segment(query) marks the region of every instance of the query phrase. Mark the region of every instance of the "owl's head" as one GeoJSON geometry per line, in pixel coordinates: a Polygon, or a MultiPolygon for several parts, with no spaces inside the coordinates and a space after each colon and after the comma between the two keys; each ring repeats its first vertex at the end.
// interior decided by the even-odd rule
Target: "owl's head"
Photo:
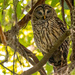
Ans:
{"type": "Polygon", "coordinates": [[[43,20],[55,17],[56,16],[57,16],[56,12],[55,11],[52,7],[46,4],[40,4],[42,5],[38,5],[34,10],[32,14],[32,20],[34,21],[43,20]]]}

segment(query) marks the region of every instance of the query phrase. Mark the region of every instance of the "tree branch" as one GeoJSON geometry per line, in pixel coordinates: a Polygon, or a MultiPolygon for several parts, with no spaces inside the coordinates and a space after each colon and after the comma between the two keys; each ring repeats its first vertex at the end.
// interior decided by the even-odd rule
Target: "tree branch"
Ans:
{"type": "Polygon", "coordinates": [[[1,63],[0,63],[3,67],[12,73],[16,74],[14,75],[20,75],[12,71],[6,67],[1,63]]]}
{"type": "Polygon", "coordinates": [[[74,8],[74,0],[70,0],[71,3],[74,8]]]}
{"type": "MultiPolygon", "coordinates": [[[[8,31],[8,34],[5,33],[6,36],[6,38],[9,38],[9,39],[7,40],[7,45],[10,46],[11,48],[15,50],[15,45],[18,48],[16,49],[18,53],[21,54],[24,58],[26,58],[31,64],[34,65],[40,61],[37,58],[33,53],[21,44],[20,44],[16,37],[16,41],[15,40],[14,37],[11,36],[13,35],[13,31],[11,30],[8,31]],[[33,60],[32,60],[29,57],[31,57],[33,60]],[[33,60],[35,60],[33,61],[33,60]],[[8,36],[7,35],[8,35],[8,36]],[[9,37],[10,37],[10,38],[9,37]]],[[[40,73],[41,73],[41,75],[43,75],[43,73],[46,75],[46,74],[43,68],[41,68],[40,73]]],[[[16,28],[15,28],[16,29],[16,28]]]]}
{"type": "MultiPolygon", "coordinates": [[[[7,43],[7,45],[14,49],[15,51],[15,45],[17,48],[17,52],[18,52],[23,56],[33,65],[36,65],[34,64],[39,62],[39,61],[35,55],[30,51],[18,42],[16,38],[16,40],[15,42],[15,38],[14,40],[16,34],[17,34],[20,29],[21,28],[25,26],[26,26],[26,24],[31,18],[31,16],[29,15],[31,15],[33,11],[36,6],[43,3],[44,2],[46,1],[44,0],[38,0],[38,1],[28,13],[28,14],[23,17],[22,20],[17,23],[17,25],[15,25],[15,26],[11,28],[12,29],[4,33],[6,37],[7,43]],[[30,59],[29,56],[32,58],[34,59],[32,60],[30,59]],[[16,42],[16,44],[14,43],[16,42]],[[25,24],[25,25],[24,26],[24,24],[25,24]],[[34,60],[34,61],[33,62],[33,60],[34,60]]],[[[40,71],[41,75],[46,75],[45,70],[42,68],[40,71]]]]}
{"type": "Polygon", "coordinates": [[[16,11],[18,2],[18,0],[13,0],[13,4],[14,10],[14,15],[15,19],[14,17],[15,21],[14,19],[15,23],[17,23],[17,15],[16,11]]]}
{"type": "Polygon", "coordinates": [[[74,7],[71,12],[72,16],[71,15],[72,21],[72,33],[71,31],[72,37],[72,54],[71,58],[72,56],[71,60],[72,62],[75,61],[75,7],[74,7]]]}
{"type": "Polygon", "coordinates": [[[72,9],[72,5],[70,1],[69,0],[65,0],[67,4],[70,9],[71,11],[72,9]]]}
{"type": "Polygon", "coordinates": [[[28,14],[25,15],[18,23],[18,24],[20,27],[24,27],[25,26],[26,28],[26,25],[31,18],[31,15],[33,11],[36,6],[45,2],[45,0],[38,0],[38,1],[31,9],[28,13],[28,14]]]}
{"type": "Polygon", "coordinates": [[[61,44],[71,33],[70,34],[70,30],[66,31],[62,36],[61,35],[55,44],[54,45],[49,52],[49,53],[46,54],[43,58],[42,60],[41,58],[41,61],[35,65],[35,66],[28,70],[22,73],[21,75],[28,75],[32,74],[40,69],[48,60],[52,55],[54,52],[61,44]]]}
{"type": "Polygon", "coordinates": [[[6,53],[5,58],[1,63],[2,65],[3,63],[8,61],[8,54],[9,54],[7,49],[7,45],[5,51],[6,49],[6,53]]]}
{"type": "Polygon", "coordinates": [[[33,6],[33,0],[31,0],[31,9],[33,6]]]}
{"type": "Polygon", "coordinates": [[[1,40],[4,45],[6,45],[6,37],[3,31],[2,32],[2,28],[0,24],[0,34],[1,40]]]}
{"type": "Polygon", "coordinates": [[[62,17],[65,24],[66,25],[65,17],[64,10],[64,0],[61,0],[62,12],[62,17]]]}

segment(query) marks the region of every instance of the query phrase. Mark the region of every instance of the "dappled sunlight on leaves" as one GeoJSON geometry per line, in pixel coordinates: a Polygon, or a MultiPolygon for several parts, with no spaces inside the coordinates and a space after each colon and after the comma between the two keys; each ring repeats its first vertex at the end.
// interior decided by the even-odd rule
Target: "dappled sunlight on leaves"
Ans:
{"type": "MultiPolygon", "coordinates": [[[[13,0],[5,0],[5,1],[6,1],[4,5],[4,1],[4,0],[1,0],[0,1],[0,23],[2,26],[3,31],[5,32],[11,29],[11,27],[15,25],[15,21],[14,20],[15,18],[14,13],[13,0]]],[[[17,37],[19,41],[23,46],[28,47],[28,49],[32,51],[36,56],[39,60],[40,61],[43,57],[42,51],[41,53],[40,51],[36,46],[34,42],[33,33],[31,22],[30,20],[27,24],[27,27],[25,28],[23,28],[18,32],[17,37]],[[33,47],[33,48],[31,47],[32,45],[33,47]]],[[[31,68],[32,66],[27,60],[18,53],[16,51],[15,58],[15,72],[19,74],[23,73],[22,72],[27,70],[31,68]]],[[[27,14],[30,9],[31,5],[31,0],[18,0],[18,2],[16,10],[17,17],[17,21],[20,21],[24,16],[25,15],[27,14]]],[[[63,20],[62,17],[61,8],[62,10],[61,6],[61,2],[58,0],[46,0],[46,2],[44,3],[51,5],[56,11],[58,17],[62,20],[63,20]]],[[[8,55],[9,56],[7,62],[6,61],[3,65],[7,67],[8,68],[13,71],[13,64],[14,50],[8,46],[7,45],[8,55]]],[[[67,7],[65,3],[65,19],[67,23],[67,28],[69,29],[71,24],[70,15],[70,11],[67,7]]],[[[0,44],[0,64],[6,57],[6,49],[4,45],[2,44],[0,44]]],[[[45,66],[44,64],[44,67],[46,71],[47,74],[49,74],[53,72],[53,66],[51,65],[47,62],[45,66]]],[[[13,74],[9,71],[5,69],[4,68],[4,67],[0,65],[0,75],[11,75],[13,74]]],[[[70,58],[70,56],[72,51],[72,47],[71,43],[72,45],[71,41],[70,44],[69,51],[67,59],[69,65],[71,63],[70,58]]],[[[75,75],[75,68],[71,73],[71,75],[75,75]]],[[[38,72],[35,73],[31,75],[40,75],[40,73],[38,72]]]]}

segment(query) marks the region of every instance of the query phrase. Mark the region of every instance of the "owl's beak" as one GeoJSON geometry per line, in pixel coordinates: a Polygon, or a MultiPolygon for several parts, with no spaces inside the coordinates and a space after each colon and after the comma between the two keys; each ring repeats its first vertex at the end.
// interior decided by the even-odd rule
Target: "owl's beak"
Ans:
{"type": "Polygon", "coordinates": [[[44,19],[46,19],[46,16],[44,14],[44,19]]]}

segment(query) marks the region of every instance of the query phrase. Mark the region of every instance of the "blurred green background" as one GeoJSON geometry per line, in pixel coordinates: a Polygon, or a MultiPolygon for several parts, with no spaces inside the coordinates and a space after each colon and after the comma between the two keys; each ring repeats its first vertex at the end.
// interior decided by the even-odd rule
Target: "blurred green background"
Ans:
{"type": "MultiPolygon", "coordinates": [[[[0,23],[2,27],[3,31],[5,31],[5,32],[11,29],[11,27],[15,25],[14,17],[15,19],[14,15],[13,0],[0,0],[0,23]]],[[[35,45],[33,37],[33,33],[31,23],[31,21],[29,21],[26,28],[22,28],[19,32],[17,36],[19,40],[19,42],[29,49],[36,55],[39,60],[40,60],[44,57],[43,56],[39,49],[37,49],[36,45],[35,45]]],[[[14,68],[15,66],[15,72],[19,74],[20,74],[24,71],[32,67],[32,65],[27,61],[26,60],[26,59],[22,57],[19,53],[16,53],[15,58],[15,63],[14,68]]],[[[31,0],[18,0],[17,8],[16,9],[17,17],[18,21],[22,19],[27,13],[30,9],[31,7],[31,0]]],[[[58,16],[62,21],[63,19],[62,20],[61,5],[61,1],[59,0],[46,0],[45,3],[52,6],[56,11],[58,16]]],[[[11,49],[8,45],[7,48],[9,55],[7,62],[3,63],[3,65],[13,71],[13,57],[14,51],[15,50],[11,49]]],[[[71,24],[70,13],[70,11],[66,3],[67,2],[64,2],[65,12],[64,10],[65,14],[65,18],[67,25],[68,30],[71,24]]],[[[0,64],[6,57],[6,47],[2,44],[0,44],[0,64]]],[[[13,75],[11,72],[6,69],[1,65],[0,66],[0,75],[13,75]]],[[[44,64],[44,67],[48,75],[53,72],[53,67],[47,62],[45,66],[44,64]]],[[[72,51],[71,44],[71,43],[70,41],[69,51],[67,59],[68,61],[68,65],[70,62],[70,55],[72,51]]],[[[38,72],[35,73],[31,75],[40,75],[40,73],[38,72]]],[[[75,75],[75,71],[73,71],[72,70],[71,75],[75,75]]],[[[34,0],[34,4],[36,1],[38,0],[34,0]]]]}

